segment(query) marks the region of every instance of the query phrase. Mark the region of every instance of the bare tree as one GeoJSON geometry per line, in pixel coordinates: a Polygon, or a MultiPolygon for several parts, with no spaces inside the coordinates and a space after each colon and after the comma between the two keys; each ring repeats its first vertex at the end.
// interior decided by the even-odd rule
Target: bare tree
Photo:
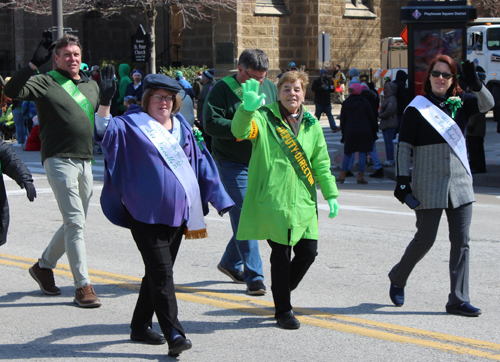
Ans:
{"type": "MultiPolygon", "coordinates": [[[[237,5],[240,0],[63,0],[63,15],[71,15],[86,12],[95,11],[103,15],[105,18],[120,14],[127,9],[137,9],[142,11],[146,20],[146,31],[151,35],[151,73],[155,73],[156,69],[155,60],[156,56],[155,41],[155,25],[157,14],[157,7],[163,7],[175,14],[181,14],[183,19],[183,26],[189,28],[191,23],[208,20],[212,18],[212,11],[232,11],[236,9],[237,5]]],[[[0,8],[6,8],[16,10],[23,10],[30,13],[41,15],[50,15],[52,12],[52,0],[4,0],[0,2],[0,8]]]]}
{"type": "Polygon", "coordinates": [[[478,2],[477,0],[477,5],[481,6],[491,17],[499,17],[500,15],[500,1],[498,0],[479,0],[478,2]]]}

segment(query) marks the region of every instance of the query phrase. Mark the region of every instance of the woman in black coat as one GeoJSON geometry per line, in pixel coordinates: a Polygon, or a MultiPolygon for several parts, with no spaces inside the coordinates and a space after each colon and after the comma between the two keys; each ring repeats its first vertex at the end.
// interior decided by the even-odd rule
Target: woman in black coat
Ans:
{"type": "Polygon", "coordinates": [[[340,177],[336,181],[343,184],[349,167],[349,162],[356,152],[359,152],[358,173],[357,184],[364,184],[368,183],[364,179],[364,171],[366,163],[366,153],[373,151],[373,144],[376,139],[377,125],[377,121],[370,104],[361,94],[362,89],[360,83],[351,83],[349,86],[349,96],[344,102],[341,109],[340,120],[340,125],[342,133],[342,140],[344,143],[344,155],[340,177]]]}
{"type": "MultiPolygon", "coordinates": [[[[0,141],[0,164],[1,172],[7,175],[18,183],[19,186],[26,189],[28,199],[32,202],[36,196],[36,191],[33,182],[32,175],[21,159],[19,158],[10,145],[1,140],[0,141]]],[[[9,207],[3,177],[0,177],[0,245],[6,244],[6,240],[9,223],[9,207]]]]}

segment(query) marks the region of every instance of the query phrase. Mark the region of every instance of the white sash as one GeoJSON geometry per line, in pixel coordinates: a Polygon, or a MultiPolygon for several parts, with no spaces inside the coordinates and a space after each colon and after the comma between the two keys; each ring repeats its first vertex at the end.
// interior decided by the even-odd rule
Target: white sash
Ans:
{"type": "Polygon", "coordinates": [[[465,168],[472,179],[470,168],[467,155],[467,151],[465,138],[459,126],[455,122],[455,121],[426,98],[422,96],[416,96],[408,106],[411,106],[417,109],[422,115],[436,130],[445,140],[450,146],[459,158],[465,168]]]}
{"type": "MultiPolygon", "coordinates": [[[[158,122],[145,113],[142,112],[129,115],[130,119],[136,124],[150,141],[151,141],[185,190],[188,202],[189,210],[188,220],[187,224],[188,232],[194,232],[198,231],[206,234],[202,205],[199,186],[196,176],[182,148],[174,137],[158,122]]],[[[189,238],[187,233],[185,238],[189,238]]]]}

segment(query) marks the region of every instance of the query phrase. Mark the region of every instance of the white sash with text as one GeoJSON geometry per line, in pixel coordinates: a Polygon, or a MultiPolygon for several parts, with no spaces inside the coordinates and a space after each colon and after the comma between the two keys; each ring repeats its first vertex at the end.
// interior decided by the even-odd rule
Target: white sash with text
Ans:
{"type": "Polygon", "coordinates": [[[206,228],[204,221],[203,211],[199,186],[196,176],[182,148],[174,137],[158,122],[144,113],[128,115],[156,148],[185,190],[188,202],[189,212],[187,226],[190,231],[202,230],[206,228]]]}
{"type": "Polygon", "coordinates": [[[467,155],[467,150],[465,138],[460,128],[453,119],[437,107],[426,98],[422,96],[416,96],[408,106],[416,108],[422,115],[445,140],[450,146],[459,158],[472,180],[472,176],[467,155]]]}

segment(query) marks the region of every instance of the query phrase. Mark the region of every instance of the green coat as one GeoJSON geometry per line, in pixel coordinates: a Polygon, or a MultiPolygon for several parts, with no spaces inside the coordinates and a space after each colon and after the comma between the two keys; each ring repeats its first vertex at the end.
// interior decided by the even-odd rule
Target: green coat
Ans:
{"type": "MultiPolygon", "coordinates": [[[[278,101],[270,105],[263,106],[253,113],[245,111],[242,104],[238,109],[230,126],[235,138],[246,139],[250,136],[253,122],[259,132],[252,140],[252,154],[249,165],[248,176],[248,187],[244,200],[237,235],[238,240],[258,239],[262,240],[269,239],[280,244],[294,245],[302,238],[317,240],[319,236],[318,229],[317,206],[304,184],[301,180],[270,129],[267,120],[268,116],[273,115],[279,118],[282,124],[289,128],[288,124],[282,120],[279,110],[278,101]],[[289,241],[287,230],[291,230],[291,236],[289,241]]],[[[302,122],[297,138],[309,159],[315,179],[318,184],[325,199],[336,198],[338,194],[335,179],[330,170],[331,164],[321,124],[317,121],[306,128],[302,122]]]]}

